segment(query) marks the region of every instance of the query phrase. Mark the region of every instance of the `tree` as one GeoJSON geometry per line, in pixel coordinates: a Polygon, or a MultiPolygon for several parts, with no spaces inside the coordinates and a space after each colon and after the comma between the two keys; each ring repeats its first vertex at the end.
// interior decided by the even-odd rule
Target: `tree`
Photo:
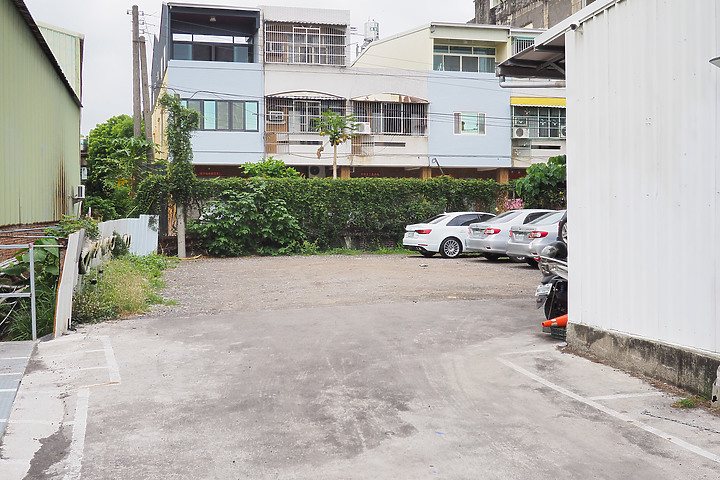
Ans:
{"type": "Polygon", "coordinates": [[[134,211],[133,199],[138,185],[147,173],[143,165],[148,148],[154,148],[154,144],[140,138],[133,137],[133,119],[126,115],[120,115],[108,119],[105,123],[97,125],[88,135],[88,178],[85,183],[87,199],[84,206],[92,208],[103,220],[108,220],[128,216],[134,211]]]}
{"type": "Polygon", "coordinates": [[[527,170],[526,176],[516,181],[516,192],[523,198],[526,208],[545,208],[560,209],[565,208],[566,202],[566,155],[549,158],[547,164],[540,163],[531,165],[527,170]]]}
{"type": "Polygon", "coordinates": [[[169,192],[177,208],[177,227],[178,257],[183,259],[186,255],[185,248],[185,220],[186,208],[190,201],[197,196],[198,181],[194,173],[192,162],[193,155],[191,141],[192,132],[199,127],[200,116],[198,112],[181,106],[180,99],[165,93],[160,100],[160,105],[168,111],[168,125],[165,133],[167,139],[169,164],[168,168],[169,192]]]}
{"type": "Polygon", "coordinates": [[[357,119],[352,115],[343,116],[329,110],[321,114],[320,118],[314,120],[315,127],[318,129],[321,136],[329,136],[330,143],[333,147],[333,178],[337,179],[337,146],[346,141],[353,136],[353,131],[358,130],[357,119]]]}

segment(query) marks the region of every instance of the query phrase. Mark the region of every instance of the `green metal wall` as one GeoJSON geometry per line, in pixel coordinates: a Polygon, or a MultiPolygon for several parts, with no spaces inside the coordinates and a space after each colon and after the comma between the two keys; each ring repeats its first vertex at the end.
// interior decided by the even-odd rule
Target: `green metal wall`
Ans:
{"type": "Polygon", "coordinates": [[[80,184],[79,136],[80,126],[80,109],[70,92],[11,0],[0,0],[0,226],[60,220],[62,214],[77,213],[77,207],[72,201],[76,186],[80,184]]]}

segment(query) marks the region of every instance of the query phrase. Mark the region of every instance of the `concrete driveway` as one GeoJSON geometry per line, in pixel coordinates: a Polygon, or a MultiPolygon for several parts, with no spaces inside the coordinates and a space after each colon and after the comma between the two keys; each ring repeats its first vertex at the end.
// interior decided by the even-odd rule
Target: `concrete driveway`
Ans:
{"type": "Polygon", "coordinates": [[[3,442],[0,478],[169,479],[558,479],[716,479],[720,470],[720,418],[700,410],[680,410],[670,406],[677,398],[627,374],[558,350],[558,341],[540,332],[541,313],[534,308],[532,294],[540,273],[523,265],[491,262],[473,257],[450,260],[416,257],[339,256],[247,259],[189,262],[169,273],[168,295],[182,303],[142,317],[86,327],[60,340],[38,344],[18,393],[3,442]]]}

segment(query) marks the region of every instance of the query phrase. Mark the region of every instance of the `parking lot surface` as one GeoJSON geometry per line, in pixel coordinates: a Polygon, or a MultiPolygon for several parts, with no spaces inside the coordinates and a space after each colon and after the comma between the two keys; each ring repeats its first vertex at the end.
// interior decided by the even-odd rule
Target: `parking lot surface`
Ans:
{"type": "Polygon", "coordinates": [[[39,343],[30,361],[9,420],[0,458],[0,478],[167,479],[508,479],[638,479],[717,478],[720,467],[720,418],[700,410],[681,410],[669,406],[678,398],[624,372],[561,351],[558,341],[541,332],[542,313],[534,308],[532,295],[541,275],[524,264],[494,263],[474,256],[455,259],[365,255],[261,258],[187,261],[168,273],[167,297],[180,302],[140,317],[85,327],[59,340],[39,343]]]}

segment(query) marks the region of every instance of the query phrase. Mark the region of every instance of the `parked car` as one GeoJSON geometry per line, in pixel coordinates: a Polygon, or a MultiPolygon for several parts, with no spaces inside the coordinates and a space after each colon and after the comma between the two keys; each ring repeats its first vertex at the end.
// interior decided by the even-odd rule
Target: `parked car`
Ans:
{"type": "Polygon", "coordinates": [[[403,248],[416,251],[429,258],[438,252],[445,258],[455,258],[465,250],[465,240],[468,234],[468,226],[472,223],[480,222],[493,218],[494,214],[482,212],[452,212],[441,214],[425,222],[406,226],[403,242],[403,248]]]}
{"type": "Polygon", "coordinates": [[[557,240],[558,225],[566,210],[556,211],[557,212],[548,213],[526,224],[518,225],[513,225],[510,230],[510,236],[507,243],[506,252],[511,258],[516,258],[523,257],[528,264],[532,266],[536,266],[539,259],[539,252],[547,245],[557,240]]]}
{"type": "Polygon", "coordinates": [[[465,243],[467,252],[480,252],[487,258],[491,260],[495,260],[503,256],[507,256],[506,249],[508,238],[509,240],[510,228],[514,225],[520,225],[528,223],[546,214],[555,211],[544,209],[518,209],[505,212],[484,222],[474,223],[469,226],[468,232],[468,236],[465,243]]]}
{"type": "Polygon", "coordinates": [[[558,225],[558,239],[567,245],[567,211],[565,211],[565,213],[560,221],[558,225]]]}

